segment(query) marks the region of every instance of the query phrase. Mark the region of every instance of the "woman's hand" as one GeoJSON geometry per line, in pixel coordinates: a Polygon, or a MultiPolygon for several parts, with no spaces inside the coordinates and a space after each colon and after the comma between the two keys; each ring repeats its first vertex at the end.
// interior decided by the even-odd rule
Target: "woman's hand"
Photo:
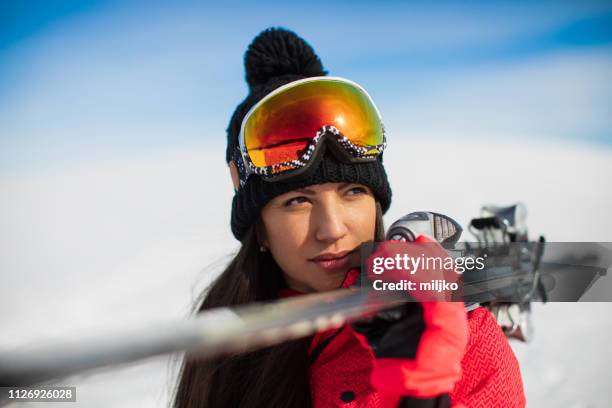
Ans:
{"type": "MultiPolygon", "coordinates": [[[[353,328],[361,334],[374,353],[376,360],[371,379],[374,386],[383,394],[392,394],[404,396],[402,403],[406,406],[421,406],[408,403],[418,401],[432,407],[451,405],[447,396],[461,377],[461,360],[464,354],[468,338],[467,315],[464,304],[460,302],[436,301],[450,299],[452,294],[440,292],[434,294],[419,289],[406,294],[419,302],[411,302],[394,309],[382,312],[366,321],[353,324],[353,328]]],[[[388,241],[381,243],[371,257],[393,258],[397,255],[440,257],[444,258],[449,256],[439,244],[421,235],[416,241],[427,245],[397,245],[397,242],[388,241]]],[[[402,270],[393,268],[385,270],[383,274],[372,274],[371,268],[368,272],[368,279],[379,279],[383,276],[386,282],[397,282],[408,279],[416,284],[433,279],[450,279],[456,282],[457,276],[453,271],[425,268],[411,275],[402,270]]]]}

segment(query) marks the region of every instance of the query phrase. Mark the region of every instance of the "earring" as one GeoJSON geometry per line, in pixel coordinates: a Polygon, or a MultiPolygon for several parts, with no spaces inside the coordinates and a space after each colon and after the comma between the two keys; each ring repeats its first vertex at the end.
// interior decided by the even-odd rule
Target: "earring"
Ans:
{"type": "Polygon", "coordinates": [[[267,248],[265,246],[261,245],[260,248],[260,252],[262,252],[262,253],[267,251],[267,248]]]}

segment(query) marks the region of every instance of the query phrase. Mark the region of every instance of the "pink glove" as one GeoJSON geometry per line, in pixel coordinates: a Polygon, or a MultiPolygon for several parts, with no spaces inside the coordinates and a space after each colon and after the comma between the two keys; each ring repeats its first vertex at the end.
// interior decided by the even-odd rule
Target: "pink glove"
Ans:
{"type": "Polygon", "coordinates": [[[413,243],[390,241],[382,242],[369,258],[367,275],[370,280],[378,279],[388,283],[407,281],[414,282],[415,289],[407,292],[418,304],[410,303],[406,305],[402,317],[394,321],[382,315],[366,322],[352,325],[356,331],[362,334],[376,357],[376,364],[371,379],[373,384],[387,400],[388,406],[396,406],[401,396],[422,399],[433,399],[447,397],[461,377],[461,360],[464,354],[468,339],[467,313],[463,302],[445,302],[453,298],[453,292],[446,290],[440,291],[422,290],[418,285],[436,280],[443,280],[449,283],[458,283],[459,277],[452,268],[441,268],[436,265],[424,265],[412,274],[401,268],[393,267],[387,268],[381,273],[373,273],[373,258],[395,259],[398,254],[402,260],[404,255],[417,258],[438,258],[445,259],[450,257],[443,247],[433,240],[421,236],[413,243]],[[405,338],[406,342],[396,341],[400,336],[405,338]]]}

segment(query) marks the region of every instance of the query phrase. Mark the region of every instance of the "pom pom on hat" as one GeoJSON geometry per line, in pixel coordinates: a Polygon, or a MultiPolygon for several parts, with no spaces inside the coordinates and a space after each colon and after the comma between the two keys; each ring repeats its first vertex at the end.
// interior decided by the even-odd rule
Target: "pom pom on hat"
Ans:
{"type": "Polygon", "coordinates": [[[323,76],[327,74],[323,67],[321,62],[311,46],[303,39],[291,31],[281,28],[269,28],[259,34],[249,46],[244,58],[246,74],[246,81],[251,89],[264,85],[271,79],[289,75],[302,77],[323,76]]]}

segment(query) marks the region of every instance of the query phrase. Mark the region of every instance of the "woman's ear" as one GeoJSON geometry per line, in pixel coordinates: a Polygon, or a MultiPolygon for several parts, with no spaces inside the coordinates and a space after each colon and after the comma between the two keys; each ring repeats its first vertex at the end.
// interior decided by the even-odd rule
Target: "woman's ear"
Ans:
{"type": "Polygon", "coordinates": [[[236,192],[237,191],[238,191],[240,187],[240,182],[238,170],[236,165],[234,161],[230,161],[229,164],[230,175],[236,192]]]}
{"type": "MultiPolygon", "coordinates": [[[[260,248],[264,248],[268,249],[269,247],[265,226],[261,217],[256,221],[255,228],[256,238],[258,243],[260,246],[260,248]]],[[[262,252],[264,252],[263,249],[262,252]]]]}

